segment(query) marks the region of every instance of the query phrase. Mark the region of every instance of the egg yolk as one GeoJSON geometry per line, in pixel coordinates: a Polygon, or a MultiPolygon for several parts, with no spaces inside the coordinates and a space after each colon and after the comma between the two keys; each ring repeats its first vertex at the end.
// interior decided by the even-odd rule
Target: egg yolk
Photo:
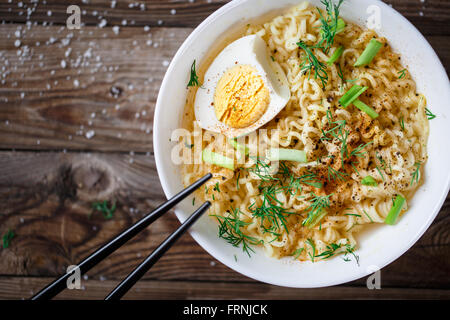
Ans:
{"type": "Polygon", "coordinates": [[[255,122],[265,113],[270,101],[270,96],[269,91],[262,78],[254,67],[247,65],[238,65],[226,71],[219,81],[216,88],[214,98],[214,103],[215,113],[218,119],[229,126],[235,128],[241,128],[249,126],[255,122]]]}

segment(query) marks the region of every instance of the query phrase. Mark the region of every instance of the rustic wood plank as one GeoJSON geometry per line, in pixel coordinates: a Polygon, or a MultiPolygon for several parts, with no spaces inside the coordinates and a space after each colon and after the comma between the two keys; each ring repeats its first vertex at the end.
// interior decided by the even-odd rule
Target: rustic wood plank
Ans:
{"type": "MultiPolygon", "coordinates": [[[[299,289],[285,288],[259,283],[209,282],[141,280],[124,296],[124,300],[131,300],[150,299],[154,300],[165,299],[187,299],[191,300],[202,299],[227,299],[231,300],[240,299],[265,300],[306,300],[323,299],[328,300],[338,299],[342,300],[357,299],[450,299],[450,290],[440,289],[412,289],[383,287],[379,290],[370,290],[365,287],[339,286],[326,288],[308,289],[299,289]]],[[[27,299],[47,284],[54,279],[46,277],[41,278],[29,277],[9,277],[1,276],[0,281],[0,299],[27,299]]],[[[88,279],[82,281],[82,289],[65,290],[54,299],[104,299],[105,295],[117,285],[117,281],[107,280],[103,281],[88,279]]]]}
{"type": "MultiPolygon", "coordinates": [[[[7,39],[0,42],[0,149],[53,150],[88,150],[130,152],[152,152],[152,133],[154,108],[158,91],[168,64],[177,49],[193,29],[186,28],[153,28],[147,31],[142,28],[122,28],[117,35],[109,28],[86,27],[79,31],[69,31],[62,27],[33,27],[29,29],[20,25],[7,25],[0,27],[0,39],[7,39]],[[18,49],[14,44],[19,30],[21,45],[18,49]]],[[[448,37],[438,36],[428,36],[429,40],[446,66],[450,66],[450,42],[448,37]]]]}
{"type": "MultiPolygon", "coordinates": [[[[103,18],[107,21],[108,25],[122,25],[123,20],[127,20],[127,25],[138,26],[195,27],[209,15],[229,1],[225,0],[150,0],[137,2],[133,1],[117,1],[113,9],[110,0],[93,0],[89,1],[75,0],[70,2],[71,5],[78,5],[82,11],[82,22],[86,25],[98,25],[103,18]]],[[[424,35],[449,35],[450,31],[447,25],[450,18],[450,3],[445,0],[428,0],[423,2],[407,0],[387,0],[383,2],[390,4],[412,22],[424,35]]],[[[55,0],[47,0],[45,5],[41,3],[30,3],[24,2],[21,7],[16,3],[0,2],[0,21],[25,23],[27,21],[50,24],[65,24],[68,16],[66,12],[68,4],[55,0]],[[31,15],[27,14],[27,10],[31,10],[31,15]]]]}
{"type": "MultiPolygon", "coordinates": [[[[101,153],[9,152],[0,152],[0,235],[10,227],[17,235],[8,249],[0,250],[0,273],[6,275],[55,276],[63,272],[68,266],[77,262],[122,230],[129,226],[145,213],[154,208],[165,199],[159,185],[153,157],[144,155],[107,154],[101,153]],[[89,219],[92,201],[114,199],[117,204],[117,210],[113,219],[105,220],[99,213],[89,219]]],[[[383,282],[386,287],[401,287],[449,289],[450,255],[450,196],[433,224],[412,249],[382,271],[383,282]],[[420,276],[426,270],[426,276],[420,276]]],[[[255,282],[226,267],[207,254],[189,235],[185,235],[152,269],[144,279],[169,280],[255,282]]],[[[173,214],[168,214],[88,273],[90,277],[96,279],[121,279],[127,274],[152,250],[180,224],[173,214]]],[[[355,285],[364,285],[365,278],[351,283],[355,285]]]]}
{"type": "Polygon", "coordinates": [[[21,30],[21,46],[18,50],[14,45],[17,26],[8,25],[0,27],[0,39],[9,39],[0,43],[0,69],[3,65],[0,92],[0,148],[33,149],[65,149],[115,151],[137,151],[146,152],[152,150],[152,132],[154,107],[159,87],[169,62],[177,49],[189,34],[192,29],[177,29],[155,28],[147,32],[143,29],[125,28],[116,35],[111,29],[98,29],[90,26],[78,31],[72,32],[60,27],[40,27],[21,30]],[[16,53],[21,50],[20,56],[16,53]]]}

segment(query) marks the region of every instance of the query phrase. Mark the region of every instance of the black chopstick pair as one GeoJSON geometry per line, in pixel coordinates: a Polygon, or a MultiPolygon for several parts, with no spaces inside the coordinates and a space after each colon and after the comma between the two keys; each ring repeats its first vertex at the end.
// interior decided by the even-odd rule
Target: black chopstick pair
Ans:
{"type": "MultiPolygon", "coordinates": [[[[84,274],[136,235],[193,192],[211,178],[213,174],[209,173],[164,203],[126,230],[98,249],[93,253],[78,264],[76,268],[58,278],[31,298],[31,300],[43,300],[50,299],[62,291],[67,287],[67,281],[77,270],[80,275],[84,274]]],[[[161,257],[189,228],[201,215],[209,209],[211,203],[206,201],[173,233],[167,238],[104,299],[107,300],[116,300],[121,298],[161,257]]]]}

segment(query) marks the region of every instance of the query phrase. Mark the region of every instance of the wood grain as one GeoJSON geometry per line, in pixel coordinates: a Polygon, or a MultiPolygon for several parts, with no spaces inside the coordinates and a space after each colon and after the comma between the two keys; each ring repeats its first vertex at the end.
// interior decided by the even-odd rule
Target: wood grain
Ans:
{"type": "MultiPolygon", "coordinates": [[[[137,300],[150,299],[154,300],[169,299],[187,299],[192,300],[221,299],[234,300],[238,298],[257,300],[291,300],[338,299],[345,300],[358,298],[359,300],[368,299],[450,299],[449,290],[433,289],[387,288],[383,287],[379,290],[370,290],[365,287],[339,286],[330,288],[302,289],[283,288],[265,284],[255,283],[239,283],[237,289],[237,284],[232,282],[223,283],[207,281],[203,282],[182,281],[141,280],[124,296],[124,300],[131,299],[137,300]]],[[[53,279],[46,277],[41,278],[27,277],[2,277],[0,281],[0,299],[27,299],[53,279]]],[[[81,289],[67,290],[58,295],[55,299],[102,299],[117,285],[117,281],[109,280],[94,280],[89,279],[81,281],[81,289]]]]}
{"type": "MultiPolygon", "coordinates": [[[[21,50],[14,46],[17,25],[5,25],[0,28],[0,38],[7,40],[0,42],[0,66],[6,66],[0,80],[0,149],[33,150],[86,150],[126,152],[151,152],[153,148],[152,139],[153,117],[157,94],[168,64],[178,48],[192,30],[188,28],[153,28],[146,32],[143,28],[123,28],[117,35],[109,28],[86,27],[78,31],[70,31],[58,26],[24,28],[21,32],[21,50]],[[28,46],[28,53],[24,53],[24,46],[28,46]],[[17,50],[23,51],[18,55],[17,50]]],[[[446,36],[427,36],[446,66],[450,66],[450,42],[446,36]]]]}
{"type": "MultiPolygon", "coordinates": [[[[70,4],[79,6],[82,11],[82,23],[86,25],[98,25],[102,19],[106,20],[109,26],[116,25],[122,25],[123,20],[127,20],[127,26],[145,26],[184,27],[195,27],[209,15],[229,1],[225,0],[197,0],[193,2],[186,0],[153,0],[139,1],[139,5],[135,5],[137,1],[127,0],[116,1],[116,6],[112,9],[110,0],[92,0],[88,1],[74,0],[70,4]]],[[[424,35],[450,35],[450,30],[447,26],[450,19],[450,3],[445,0],[428,0],[424,2],[407,0],[387,0],[386,3],[391,5],[419,28],[424,35]]],[[[28,20],[39,23],[65,24],[68,16],[66,12],[68,4],[57,0],[47,0],[45,6],[41,3],[29,4],[24,2],[24,6],[20,7],[16,3],[10,4],[4,2],[0,3],[0,20],[23,23],[28,20]],[[28,7],[33,11],[27,19],[27,11],[28,7]],[[50,10],[51,16],[47,15],[50,10]]]]}
{"type": "MultiPolygon", "coordinates": [[[[18,56],[13,39],[0,42],[0,65],[5,64],[9,66],[0,89],[0,148],[33,149],[57,149],[148,152],[152,150],[152,135],[154,106],[160,85],[169,61],[191,30],[175,28],[171,29],[159,28],[147,32],[142,29],[136,30],[129,28],[122,30],[116,35],[110,28],[106,30],[89,27],[73,32],[54,26],[33,28],[28,31],[22,30],[21,42],[23,46],[28,46],[30,53],[18,56]],[[49,39],[55,39],[53,43],[49,44],[49,39]],[[89,132],[95,133],[90,139],[89,132]],[[66,58],[66,52],[70,53],[66,58]]],[[[17,26],[8,25],[0,27],[0,38],[6,39],[15,33],[17,26]]]]}
{"type": "MultiPolygon", "coordinates": [[[[110,0],[71,0],[83,10],[81,30],[69,30],[65,28],[67,2],[47,0],[45,5],[41,2],[22,1],[22,8],[15,2],[0,1],[0,235],[10,228],[17,233],[9,249],[0,249],[0,299],[14,299],[27,298],[61,273],[165,200],[156,171],[152,150],[153,113],[159,88],[168,64],[182,42],[203,19],[229,1],[223,0],[156,0],[138,1],[146,7],[134,6],[135,0],[119,0],[112,9],[110,0]],[[113,219],[106,220],[98,213],[92,214],[92,201],[115,200],[118,206],[113,219]],[[103,18],[107,23],[104,28],[97,27],[103,18]]],[[[263,299],[371,298],[450,299],[450,199],[449,195],[437,218],[420,240],[400,258],[382,270],[382,290],[367,290],[364,279],[331,288],[308,290],[281,288],[256,282],[229,269],[210,256],[187,234],[155,265],[125,298],[132,299],[233,299],[240,298],[263,299]]],[[[82,280],[86,290],[66,290],[59,298],[101,299],[153,249],[180,224],[171,211],[88,273],[88,279],[82,280]]],[[[384,2],[391,4],[423,33],[436,51],[448,72],[450,64],[450,2],[445,0],[390,0],[384,2]]]]}
{"type": "MultiPolygon", "coordinates": [[[[1,152],[0,160],[0,234],[10,228],[18,234],[8,250],[0,250],[0,269],[3,275],[55,276],[63,272],[68,265],[75,264],[106,241],[134,222],[145,213],[156,207],[164,198],[157,179],[153,156],[93,153],[13,152],[1,152]],[[105,220],[99,213],[90,218],[92,201],[115,199],[118,208],[113,219],[105,220]]],[[[450,280],[447,275],[450,271],[450,236],[448,231],[450,224],[450,196],[435,222],[413,248],[395,262],[382,270],[383,285],[387,287],[400,287],[450,289],[450,280]]],[[[144,279],[164,280],[217,281],[254,282],[249,279],[229,269],[216,261],[197,245],[190,236],[186,235],[154,266],[144,279]]],[[[127,274],[153,249],[179,225],[171,212],[91,271],[88,276],[95,279],[121,279],[127,274]]],[[[353,285],[365,285],[365,279],[359,279],[353,285]]]]}

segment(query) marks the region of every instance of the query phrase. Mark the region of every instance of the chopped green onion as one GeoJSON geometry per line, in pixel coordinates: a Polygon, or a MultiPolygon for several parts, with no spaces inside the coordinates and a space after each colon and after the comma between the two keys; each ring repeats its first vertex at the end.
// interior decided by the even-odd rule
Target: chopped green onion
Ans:
{"type": "Polygon", "coordinates": [[[234,139],[228,139],[229,142],[235,149],[244,154],[247,155],[249,154],[249,148],[244,145],[238,143],[236,138],[232,138],[234,139]]]}
{"type": "Polygon", "coordinates": [[[303,183],[314,187],[320,189],[323,187],[323,183],[321,182],[313,182],[303,181],[303,183]]]}
{"type": "Polygon", "coordinates": [[[371,175],[367,176],[361,180],[361,184],[368,186],[378,186],[378,184],[375,179],[371,176],[369,176],[371,175]]]}
{"type": "Polygon", "coordinates": [[[373,119],[376,119],[379,115],[375,110],[361,101],[357,99],[353,103],[355,107],[356,107],[367,114],[373,119]]]}
{"type": "Polygon", "coordinates": [[[340,47],[336,49],[330,58],[327,62],[328,65],[332,65],[342,54],[344,50],[343,46],[340,46],[340,47]]]}
{"type": "Polygon", "coordinates": [[[358,85],[354,85],[351,89],[346,92],[339,100],[340,105],[345,108],[346,107],[355,101],[362,93],[368,89],[368,87],[366,86],[362,87],[358,85]]]}
{"type": "Polygon", "coordinates": [[[344,30],[346,25],[343,19],[339,18],[337,21],[336,34],[344,30]]]}
{"type": "Polygon", "coordinates": [[[204,149],[202,152],[202,158],[204,162],[208,163],[222,167],[232,170],[234,170],[234,160],[230,158],[223,156],[208,149],[204,149]]]}
{"type": "Polygon", "coordinates": [[[322,209],[318,215],[314,217],[310,217],[305,220],[304,222],[304,226],[306,226],[311,229],[312,228],[316,226],[328,213],[328,211],[324,209],[322,209]]]}
{"type": "Polygon", "coordinates": [[[306,156],[306,152],[302,150],[290,149],[276,148],[272,148],[268,150],[267,149],[266,157],[271,161],[283,161],[281,160],[300,162],[306,163],[307,161],[306,156]]]}
{"type": "Polygon", "coordinates": [[[368,65],[373,59],[383,45],[382,43],[374,39],[371,39],[371,40],[354,65],[354,67],[358,67],[368,65]]]}
{"type": "Polygon", "coordinates": [[[390,225],[394,225],[401,210],[406,200],[406,199],[401,196],[402,195],[397,195],[393,203],[393,205],[388,214],[385,220],[385,223],[390,225]]]}

